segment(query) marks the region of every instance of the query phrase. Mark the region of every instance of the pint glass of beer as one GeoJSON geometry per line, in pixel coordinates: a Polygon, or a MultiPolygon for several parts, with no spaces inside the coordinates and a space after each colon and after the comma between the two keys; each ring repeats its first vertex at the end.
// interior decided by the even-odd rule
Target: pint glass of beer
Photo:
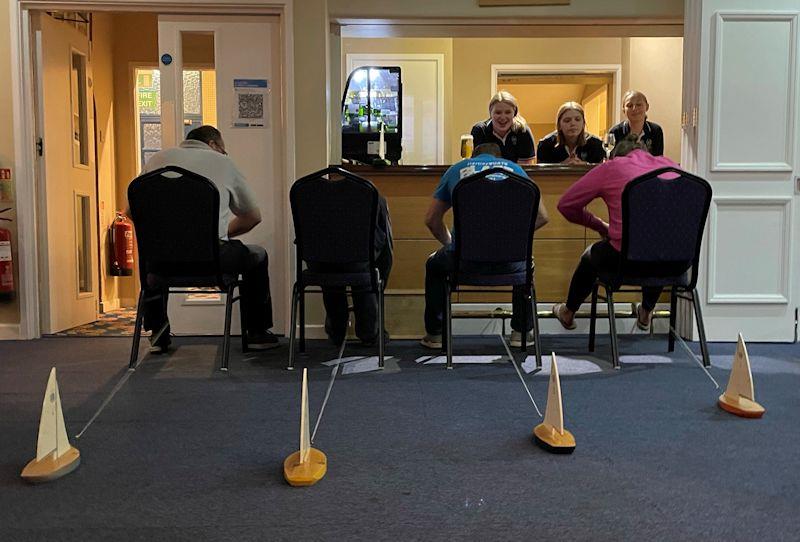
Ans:
{"type": "Polygon", "coordinates": [[[472,154],[473,150],[473,135],[461,135],[461,158],[470,158],[472,154]]]}

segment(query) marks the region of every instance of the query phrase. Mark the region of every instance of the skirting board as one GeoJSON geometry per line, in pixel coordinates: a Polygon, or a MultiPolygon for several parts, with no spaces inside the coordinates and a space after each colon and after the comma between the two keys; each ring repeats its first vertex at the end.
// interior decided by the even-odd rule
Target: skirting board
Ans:
{"type": "Polygon", "coordinates": [[[20,340],[20,324],[0,324],[0,340],[20,340]]]}
{"type": "MultiPolygon", "coordinates": [[[[501,321],[496,319],[454,319],[453,324],[454,335],[482,335],[493,336],[499,334],[501,330],[501,321]]],[[[570,331],[566,330],[554,319],[547,319],[541,318],[539,322],[541,335],[566,334],[589,334],[589,319],[576,319],[577,329],[570,331]]],[[[618,335],[633,334],[644,334],[635,326],[635,320],[618,318],[616,322],[618,335]]],[[[327,339],[323,325],[312,325],[306,324],[306,339],[327,339]]],[[[653,319],[654,332],[658,334],[667,334],[669,327],[669,323],[667,319],[653,319]]],[[[608,333],[608,317],[598,317],[597,322],[597,328],[596,333],[601,336],[608,333]]],[[[392,339],[419,339],[421,335],[391,334],[392,339]]],[[[506,334],[510,334],[510,320],[506,320],[506,334]]]]}

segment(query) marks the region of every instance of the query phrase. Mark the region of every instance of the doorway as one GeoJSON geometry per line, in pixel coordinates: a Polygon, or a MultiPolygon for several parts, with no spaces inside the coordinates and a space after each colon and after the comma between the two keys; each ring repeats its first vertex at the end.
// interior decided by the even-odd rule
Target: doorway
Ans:
{"type": "Polygon", "coordinates": [[[537,141],[556,130],[556,113],[561,104],[570,101],[580,103],[584,109],[586,121],[586,130],[602,139],[609,128],[619,121],[620,115],[619,105],[621,98],[621,65],[555,65],[492,65],[492,95],[500,90],[507,90],[518,99],[520,112],[526,119],[537,141]]]}
{"type": "Polygon", "coordinates": [[[566,102],[575,102],[580,104],[584,109],[587,132],[602,139],[610,126],[614,125],[613,74],[590,74],[574,73],[570,74],[498,74],[496,85],[498,91],[504,90],[510,92],[518,101],[520,114],[526,119],[536,141],[556,130],[555,117],[559,107],[566,102]]]}
{"type": "MultiPolygon", "coordinates": [[[[39,247],[39,295],[40,333],[56,333],[85,328],[87,335],[96,335],[96,329],[110,327],[125,335],[118,322],[135,306],[139,278],[110,276],[108,262],[108,229],[117,211],[125,208],[127,184],[140,173],[143,163],[156,151],[179,143],[190,129],[205,123],[220,127],[233,159],[244,172],[260,203],[265,222],[244,241],[268,247],[275,310],[276,332],[281,333],[287,305],[283,297],[285,277],[289,276],[286,218],[281,207],[287,190],[283,185],[294,169],[282,137],[274,135],[285,131],[292,117],[284,101],[285,43],[283,10],[272,9],[248,17],[214,17],[215,29],[202,16],[180,17],[160,16],[174,29],[185,23],[196,26],[179,35],[181,51],[174,56],[182,61],[182,81],[172,85],[173,98],[163,101],[162,76],[158,13],[110,12],[80,13],[87,30],[80,32],[72,21],[60,21],[44,11],[20,11],[31,18],[34,52],[29,79],[24,82],[37,91],[37,99],[30,106],[37,119],[36,134],[42,136],[44,151],[35,166],[40,192],[37,234],[39,247]],[[232,79],[238,76],[261,77],[270,82],[266,115],[270,123],[259,130],[234,129],[232,113],[237,96],[232,79]],[[62,33],[84,35],[82,44],[70,46],[70,83],[36,80],[38,74],[50,73],[51,60],[44,55],[59,48],[40,46],[52,43],[51,37],[37,32],[44,23],[62,33]],[[53,172],[63,168],[52,160],[71,160],[74,169],[93,173],[98,185],[90,189],[73,189],[69,199],[54,188],[64,184],[53,172]],[[247,55],[264,62],[262,66],[245,66],[232,56],[254,32],[266,41],[263,55],[247,55]],[[163,103],[183,106],[181,130],[163,130],[163,103]],[[229,67],[224,90],[214,59],[224,59],[229,67]],[[64,129],[56,129],[54,123],[61,118],[52,110],[62,110],[64,129]],[[76,301],[84,301],[89,309],[77,316],[76,301]],[[52,279],[75,283],[74,292],[52,279]],[[251,154],[270,165],[248,163],[251,154]],[[62,214],[69,213],[69,221],[50,210],[64,207],[62,214]],[[51,96],[60,94],[66,99],[59,107],[51,96]],[[254,24],[259,21],[268,25],[256,30],[254,24]],[[226,98],[217,101],[217,94],[226,92],[226,98]],[[260,140],[266,151],[253,146],[260,140]],[[175,101],[174,90],[184,93],[175,101]],[[99,100],[94,111],[91,106],[95,97],[99,100]],[[115,320],[115,326],[106,326],[108,319],[115,320]],[[48,85],[57,90],[44,92],[48,85]]],[[[224,300],[201,293],[193,298],[172,300],[169,308],[195,304],[189,319],[176,315],[180,324],[172,329],[184,334],[221,334],[222,317],[216,317],[217,307],[224,308],[224,300]]],[[[73,19],[68,12],[61,12],[60,17],[73,19]]]]}

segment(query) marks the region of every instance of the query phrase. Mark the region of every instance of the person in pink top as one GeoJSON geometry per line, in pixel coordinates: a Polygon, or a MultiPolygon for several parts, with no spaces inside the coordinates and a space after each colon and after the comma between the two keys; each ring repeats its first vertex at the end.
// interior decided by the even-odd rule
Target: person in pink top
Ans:
{"type": "MultiPolygon", "coordinates": [[[[558,204],[558,210],[569,221],[589,228],[599,233],[603,238],[585,250],[572,277],[566,302],[554,305],[553,312],[565,329],[575,329],[574,314],[591,292],[599,271],[612,271],[619,267],[622,232],[622,192],[629,182],[646,173],[664,167],[679,167],[671,160],[662,156],[652,156],[634,134],[618,142],[611,154],[611,160],[594,168],[572,185],[561,197],[558,204]],[[608,209],[609,224],[586,209],[587,204],[599,197],[604,201],[608,209]]],[[[645,331],[650,325],[651,315],[662,289],[658,287],[643,288],[642,302],[637,309],[637,326],[645,331]]]]}

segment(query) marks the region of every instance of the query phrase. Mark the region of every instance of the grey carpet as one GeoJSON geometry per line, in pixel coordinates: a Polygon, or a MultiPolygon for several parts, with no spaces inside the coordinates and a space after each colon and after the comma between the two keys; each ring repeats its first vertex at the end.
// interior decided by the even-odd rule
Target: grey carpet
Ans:
{"type": "MultiPolygon", "coordinates": [[[[413,361],[428,353],[410,341],[392,341],[386,351],[397,360],[392,371],[338,376],[315,445],[329,456],[328,474],[312,488],[290,488],[282,479],[282,461],[298,446],[300,371],[284,371],[287,349],[243,355],[234,343],[229,375],[214,370],[220,340],[179,338],[172,356],[148,357],[76,445],[82,453],[80,469],[55,483],[32,487],[19,480],[20,469],[34,456],[42,396],[50,366],[56,365],[69,434],[78,433],[125,371],[130,340],[58,338],[0,344],[0,540],[535,540],[796,540],[800,531],[800,430],[800,348],[796,345],[749,345],[758,400],[768,409],[762,420],[741,420],[716,408],[718,391],[683,351],[667,354],[665,337],[620,338],[622,355],[630,356],[622,371],[610,370],[607,345],[602,341],[595,356],[585,353],[585,336],[543,337],[544,348],[601,370],[562,376],[566,426],[576,436],[577,448],[572,456],[552,456],[530,444],[530,432],[539,420],[510,364],[462,365],[451,371],[413,361]]],[[[299,365],[309,365],[312,425],[323,399],[331,368],[320,364],[336,357],[335,349],[313,340],[299,365]]],[[[711,344],[714,376],[724,388],[735,344],[711,344]]],[[[457,338],[457,355],[503,353],[497,339],[457,338]]],[[[546,404],[547,374],[525,376],[542,410],[546,404]]],[[[349,346],[344,356],[373,355],[373,350],[349,346]]]]}

